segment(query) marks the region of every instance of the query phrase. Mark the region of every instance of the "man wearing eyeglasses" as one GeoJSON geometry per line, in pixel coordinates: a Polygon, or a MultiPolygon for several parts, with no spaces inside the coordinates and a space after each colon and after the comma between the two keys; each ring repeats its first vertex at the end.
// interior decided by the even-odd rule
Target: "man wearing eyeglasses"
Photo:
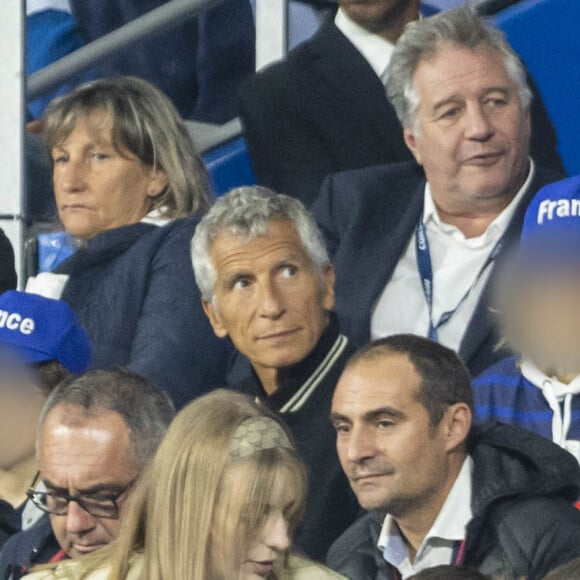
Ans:
{"type": "Polygon", "coordinates": [[[132,486],[142,469],[155,452],[174,414],[172,404],[166,395],[153,389],[144,379],[125,370],[91,371],[80,377],[67,380],[59,385],[49,398],[41,414],[37,444],[37,452],[39,472],[27,495],[34,504],[48,515],[32,528],[13,537],[5,546],[0,556],[0,579],[16,579],[37,564],[84,556],[108,544],[117,536],[125,503],[132,486]]]}

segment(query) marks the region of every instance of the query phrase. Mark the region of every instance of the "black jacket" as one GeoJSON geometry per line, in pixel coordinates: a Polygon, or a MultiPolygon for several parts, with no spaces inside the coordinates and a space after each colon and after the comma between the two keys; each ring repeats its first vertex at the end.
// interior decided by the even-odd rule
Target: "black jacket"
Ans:
{"type": "Polygon", "coordinates": [[[70,275],[61,297],[74,309],[81,324],[86,328],[93,346],[93,367],[103,369],[116,365],[126,366],[147,378],[169,394],[178,408],[215,387],[223,386],[226,364],[232,351],[228,341],[222,341],[215,336],[202,309],[200,296],[194,277],[190,254],[190,243],[198,220],[192,218],[177,221],[163,227],[140,223],[104,232],[90,240],[87,247],[78,251],[57,268],[57,272],[70,275]]]}
{"type": "Polygon", "coordinates": [[[17,284],[17,278],[15,268],[15,262],[13,249],[9,240],[0,228],[0,295],[7,290],[15,289],[17,284]]]}
{"type": "Polygon", "coordinates": [[[241,86],[239,102],[239,111],[252,164],[258,183],[299,198],[307,205],[314,200],[326,175],[340,171],[372,165],[412,160],[412,155],[404,143],[401,128],[393,108],[386,98],[384,86],[366,60],[329,18],[312,38],[290,52],[286,60],[261,71],[241,86]]]}
{"type": "Polygon", "coordinates": [[[12,505],[0,499],[0,548],[5,544],[8,539],[19,531],[18,520],[20,515],[19,511],[15,510],[12,505]]]}
{"type": "Polygon", "coordinates": [[[355,519],[359,511],[358,503],[340,466],[336,452],[336,434],[330,423],[331,402],[335,387],[347,360],[354,351],[346,337],[340,335],[337,320],[333,315],[329,324],[312,353],[303,361],[284,370],[280,386],[274,394],[267,397],[255,373],[236,388],[241,391],[264,400],[267,405],[280,415],[291,431],[308,470],[309,492],[304,519],[294,538],[297,547],[310,557],[317,560],[323,559],[332,543],[355,519]]]}
{"type": "MultiPolygon", "coordinates": [[[[367,61],[335,25],[332,15],[313,37],[290,52],[286,60],[261,71],[242,85],[238,106],[252,164],[258,183],[297,197],[308,205],[315,199],[327,174],[376,165],[408,161],[413,159],[404,142],[401,126],[391,105],[386,97],[384,86],[367,61]]],[[[557,151],[556,134],[538,92],[531,82],[534,95],[531,114],[533,130],[531,152],[538,164],[563,171],[557,151]]]]}
{"type": "MultiPolygon", "coordinates": [[[[478,569],[485,574],[512,573],[514,578],[525,577],[529,580],[539,580],[552,569],[580,556],[580,513],[573,506],[580,489],[580,468],[574,457],[546,439],[520,429],[498,423],[490,423],[473,430],[469,451],[474,463],[471,503],[473,518],[467,527],[464,564],[478,569]]],[[[328,558],[329,566],[352,580],[395,580],[395,576],[377,546],[383,516],[372,511],[354,524],[331,548],[328,558]]]]}
{"type": "MultiPolygon", "coordinates": [[[[370,324],[373,308],[392,275],[414,232],[423,212],[425,178],[421,169],[414,163],[374,167],[332,175],[327,179],[313,208],[315,216],[323,234],[335,268],[336,276],[336,310],[343,331],[360,347],[370,339],[370,324]]],[[[504,246],[496,261],[481,298],[463,338],[459,353],[474,377],[509,353],[495,350],[499,339],[497,327],[489,308],[491,293],[500,264],[519,237],[527,205],[540,187],[561,177],[536,168],[534,179],[516,211],[508,227],[504,246]]],[[[405,303],[393,305],[393,308],[405,308],[405,303]]]]}
{"type": "Polygon", "coordinates": [[[45,515],[32,527],[11,537],[0,552],[0,580],[17,580],[34,566],[41,564],[48,563],[61,549],[52,531],[49,516],[45,515]]]}

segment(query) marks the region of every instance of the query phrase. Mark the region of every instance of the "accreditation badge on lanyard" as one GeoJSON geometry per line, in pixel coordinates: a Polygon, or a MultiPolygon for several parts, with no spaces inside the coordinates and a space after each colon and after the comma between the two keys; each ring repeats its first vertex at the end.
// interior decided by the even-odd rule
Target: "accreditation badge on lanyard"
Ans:
{"type": "Polygon", "coordinates": [[[428,239],[425,225],[422,218],[417,225],[415,239],[416,243],[417,263],[423,291],[428,308],[429,322],[428,338],[439,343],[439,329],[448,322],[467,300],[485,272],[491,265],[500,253],[504,243],[503,237],[496,243],[487,259],[478,273],[474,281],[456,306],[456,307],[443,313],[437,322],[433,322],[433,272],[428,239]]]}

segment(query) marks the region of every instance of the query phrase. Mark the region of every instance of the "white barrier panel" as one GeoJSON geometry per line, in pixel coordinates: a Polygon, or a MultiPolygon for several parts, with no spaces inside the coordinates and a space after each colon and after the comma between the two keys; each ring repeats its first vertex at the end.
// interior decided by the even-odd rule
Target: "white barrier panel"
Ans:
{"type": "Polygon", "coordinates": [[[11,240],[15,253],[20,285],[23,272],[23,195],[24,187],[23,164],[24,114],[24,17],[25,9],[24,0],[1,0],[0,6],[0,78],[0,149],[2,153],[0,169],[0,226],[11,240]]]}
{"type": "Polygon", "coordinates": [[[255,5],[256,31],[256,70],[260,70],[269,64],[285,57],[287,52],[287,42],[288,0],[256,0],[255,5]]]}

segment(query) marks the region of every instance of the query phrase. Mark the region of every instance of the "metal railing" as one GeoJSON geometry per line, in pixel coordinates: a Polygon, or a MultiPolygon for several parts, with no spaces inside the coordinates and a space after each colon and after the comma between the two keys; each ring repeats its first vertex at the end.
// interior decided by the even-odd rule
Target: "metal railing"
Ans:
{"type": "MultiPolygon", "coordinates": [[[[140,41],[168,31],[197,16],[202,12],[228,0],[172,0],[53,63],[29,77],[26,84],[26,99],[32,100],[54,90],[71,78],[96,66],[140,41]]],[[[285,56],[288,44],[287,37],[288,0],[255,0],[256,36],[256,70],[285,56]]],[[[198,150],[202,153],[241,134],[240,120],[235,119],[219,126],[191,121],[187,123],[198,150]]]]}
{"type": "Polygon", "coordinates": [[[31,100],[49,92],[62,84],[70,78],[94,67],[112,56],[142,40],[170,30],[182,24],[185,20],[194,18],[202,12],[226,1],[227,0],[171,0],[165,4],[145,14],[70,54],[30,76],[27,83],[27,98],[31,100]]]}
{"type": "MultiPolygon", "coordinates": [[[[27,81],[26,90],[27,99],[32,100],[53,90],[71,78],[94,67],[112,56],[142,40],[165,32],[182,24],[186,20],[194,18],[202,12],[228,0],[171,0],[165,4],[147,13],[83,47],[30,76],[27,81]]],[[[283,58],[287,51],[287,30],[288,0],[255,0],[256,36],[256,68],[259,69],[273,61],[283,58]]]]}

